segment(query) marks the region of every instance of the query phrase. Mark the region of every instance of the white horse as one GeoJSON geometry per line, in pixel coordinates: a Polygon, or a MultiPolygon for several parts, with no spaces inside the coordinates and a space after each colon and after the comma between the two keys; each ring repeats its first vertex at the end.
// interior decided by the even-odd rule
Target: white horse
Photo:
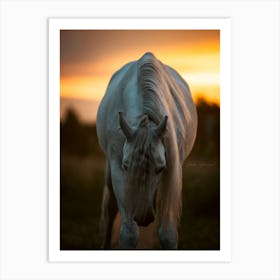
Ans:
{"type": "Polygon", "coordinates": [[[158,227],[158,235],[162,249],[177,249],[178,235],[177,228],[181,211],[182,173],[182,164],[191,151],[195,140],[197,127],[197,112],[187,84],[179,74],[172,68],[163,64],[151,53],[146,53],[137,61],[128,63],[113,75],[111,79],[98,111],[96,124],[99,143],[107,158],[106,171],[106,180],[102,205],[102,218],[104,238],[102,249],[110,248],[113,222],[119,209],[121,217],[120,238],[120,249],[136,249],[139,233],[138,226],[147,226],[156,219],[158,227]]]}

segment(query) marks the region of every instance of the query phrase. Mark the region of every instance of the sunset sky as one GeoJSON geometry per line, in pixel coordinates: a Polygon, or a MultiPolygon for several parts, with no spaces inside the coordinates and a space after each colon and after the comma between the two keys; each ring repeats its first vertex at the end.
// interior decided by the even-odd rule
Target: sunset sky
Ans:
{"type": "Polygon", "coordinates": [[[71,107],[75,109],[83,121],[94,121],[96,117],[97,108],[105,92],[109,81],[112,75],[125,64],[131,61],[139,59],[147,51],[153,52],[158,59],[177,70],[180,74],[188,83],[195,101],[200,97],[204,98],[209,102],[219,104],[220,98],[220,85],[219,81],[220,65],[220,34],[218,30],[131,30],[63,30],[60,35],[60,76],[61,118],[63,118],[67,109],[71,107]]]}

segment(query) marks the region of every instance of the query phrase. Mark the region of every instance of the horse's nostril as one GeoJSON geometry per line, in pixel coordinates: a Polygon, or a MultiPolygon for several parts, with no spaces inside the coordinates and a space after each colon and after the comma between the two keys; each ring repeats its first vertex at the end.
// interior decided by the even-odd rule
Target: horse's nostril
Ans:
{"type": "Polygon", "coordinates": [[[161,168],[156,168],[155,173],[157,174],[161,173],[164,169],[164,167],[159,167],[161,168]]]}

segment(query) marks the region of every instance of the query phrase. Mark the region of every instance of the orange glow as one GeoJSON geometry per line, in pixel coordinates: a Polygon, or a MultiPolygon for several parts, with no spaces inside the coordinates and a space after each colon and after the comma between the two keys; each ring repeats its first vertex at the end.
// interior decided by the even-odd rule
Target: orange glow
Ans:
{"type": "MultiPolygon", "coordinates": [[[[112,75],[125,64],[131,61],[139,59],[145,52],[149,51],[153,52],[158,59],[177,70],[189,85],[195,102],[202,96],[207,102],[220,104],[220,83],[219,79],[220,69],[220,53],[219,30],[210,30],[152,31],[73,31],[69,31],[61,31],[61,63],[60,94],[62,98],[72,99],[89,100],[99,103],[105,92],[109,81],[112,75]]],[[[95,119],[96,112],[93,113],[95,119]]]]}
{"type": "Polygon", "coordinates": [[[104,88],[107,81],[106,82],[101,78],[97,80],[95,80],[91,77],[86,76],[84,77],[75,76],[73,77],[65,77],[61,78],[60,83],[60,96],[63,97],[69,98],[84,99],[93,99],[96,101],[100,100],[104,94],[105,90],[104,88]]]}

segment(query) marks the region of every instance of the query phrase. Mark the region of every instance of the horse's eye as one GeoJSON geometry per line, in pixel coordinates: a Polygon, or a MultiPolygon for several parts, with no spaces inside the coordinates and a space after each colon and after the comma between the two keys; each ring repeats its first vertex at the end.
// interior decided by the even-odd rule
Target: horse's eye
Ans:
{"type": "Polygon", "coordinates": [[[156,174],[157,174],[161,173],[164,169],[164,167],[160,167],[155,170],[156,174]]]}

